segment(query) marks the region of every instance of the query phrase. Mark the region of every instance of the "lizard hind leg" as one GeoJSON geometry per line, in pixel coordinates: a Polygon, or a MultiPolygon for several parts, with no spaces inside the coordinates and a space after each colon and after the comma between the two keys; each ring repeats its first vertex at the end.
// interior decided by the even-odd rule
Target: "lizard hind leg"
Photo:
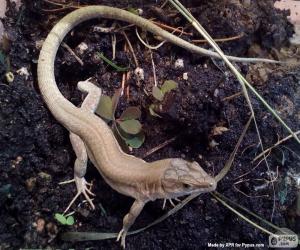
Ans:
{"type": "Polygon", "coordinates": [[[123,220],[123,227],[121,231],[120,231],[118,235],[117,240],[118,242],[121,238],[121,245],[125,250],[125,242],[127,233],[129,229],[133,224],[138,216],[141,212],[146,202],[141,200],[135,200],[135,201],[131,207],[129,213],[125,215],[125,216],[123,220]]]}
{"type": "MultiPolygon", "coordinates": [[[[77,193],[67,207],[64,213],[66,213],[71,206],[82,193],[86,199],[89,203],[92,209],[95,209],[95,207],[90,196],[95,196],[90,190],[87,186],[92,186],[84,178],[86,171],[87,167],[88,157],[87,151],[84,143],[79,136],[73,133],[70,133],[70,139],[74,152],[75,150],[76,158],[74,168],[74,180],[76,184],[77,189],[77,193]]],[[[99,103],[102,92],[100,88],[99,88],[89,81],[90,79],[78,82],[78,89],[82,91],[88,93],[84,100],[81,106],[81,109],[86,112],[94,113],[99,103]]]]}
{"type": "Polygon", "coordinates": [[[96,196],[90,191],[91,190],[87,187],[92,185],[86,181],[84,177],[86,172],[88,158],[86,149],[84,144],[80,137],[75,134],[71,133],[70,134],[70,140],[76,155],[77,159],[75,160],[74,169],[74,179],[77,189],[77,193],[67,207],[64,212],[65,213],[68,211],[71,206],[82,193],[86,199],[89,203],[92,209],[95,209],[95,207],[90,196],[96,196]]]}

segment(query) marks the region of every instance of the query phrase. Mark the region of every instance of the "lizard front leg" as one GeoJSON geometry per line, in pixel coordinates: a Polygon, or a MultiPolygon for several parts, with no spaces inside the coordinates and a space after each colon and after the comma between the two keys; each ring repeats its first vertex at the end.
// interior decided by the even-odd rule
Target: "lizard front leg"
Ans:
{"type": "MultiPolygon", "coordinates": [[[[66,213],[71,206],[79,196],[81,194],[83,194],[93,209],[96,208],[95,207],[89,195],[94,195],[88,188],[89,183],[87,183],[84,177],[86,172],[88,157],[87,151],[83,141],[82,141],[80,137],[73,133],[70,133],[70,140],[73,148],[77,157],[75,161],[74,168],[74,180],[76,184],[77,189],[77,193],[69,204],[64,213],[66,213]]],[[[83,92],[87,92],[87,95],[82,104],[80,108],[86,111],[94,113],[99,103],[101,95],[101,89],[91,83],[89,80],[78,82],[78,89],[83,92]]]]}
{"type": "Polygon", "coordinates": [[[123,220],[123,227],[121,231],[120,231],[118,235],[117,240],[118,242],[121,238],[121,245],[125,250],[125,242],[127,233],[129,229],[133,224],[138,216],[141,212],[143,208],[146,203],[146,201],[140,200],[135,200],[135,201],[131,207],[129,213],[125,215],[124,219],[123,220]]]}

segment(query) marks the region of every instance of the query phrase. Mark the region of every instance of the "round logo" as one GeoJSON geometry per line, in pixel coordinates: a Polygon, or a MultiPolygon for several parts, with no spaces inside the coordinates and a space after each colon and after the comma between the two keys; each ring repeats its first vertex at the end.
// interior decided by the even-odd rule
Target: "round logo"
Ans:
{"type": "Polygon", "coordinates": [[[271,245],[276,245],[278,241],[277,239],[278,238],[273,236],[270,241],[271,245]]]}

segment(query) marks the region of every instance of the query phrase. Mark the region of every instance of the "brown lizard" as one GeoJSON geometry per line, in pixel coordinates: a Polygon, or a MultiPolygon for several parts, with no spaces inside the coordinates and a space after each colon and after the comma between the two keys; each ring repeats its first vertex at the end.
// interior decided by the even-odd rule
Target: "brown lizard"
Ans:
{"type": "MultiPolygon", "coordinates": [[[[215,190],[217,181],[202,169],[197,162],[191,162],[177,158],[164,159],[149,163],[143,160],[123,152],[117,142],[111,130],[103,120],[89,111],[76,107],[61,94],[56,84],[54,73],[54,65],[56,54],[60,44],[67,33],[78,24],[93,18],[101,17],[125,21],[136,25],[161,37],[166,40],[192,52],[219,58],[218,54],[193,45],[163,30],[154,24],[147,20],[124,10],[105,6],[92,6],[79,9],[67,15],[56,24],[47,37],[41,50],[38,63],[38,83],[43,97],[47,105],[54,116],[63,126],[77,136],[75,140],[81,144],[80,148],[85,147],[89,158],[107,183],[115,190],[125,195],[133,197],[135,200],[129,212],[124,218],[123,227],[118,236],[118,241],[121,237],[121,245],[125,248],[125,238],[128,230],[142,210],[145,204],[156,199],[169,199],[195,193],[209,192],[215,190]]],[[[75,170],[75,176],[80,184],[77,186],[79,194],[84,193],[87,198],[84,176],[87,160],[84,155],[83,160],[75,170]]],[[[271,60],[265,59],[241,58],[228,56],[228,59],[237,61],[250,62],[262,61],[267,62],[275,62],[271,60]]]]}
{"type": "MultiPolygon", "coordinates": [[[[125,239],[127,231],[141,211],[144,205],[147,201],[161,198],[166,200],[189,194],[207,192],[214,190],[216,186],[216,181],[211,177],[195,162],[188,162],[184,160],[176,158],[171,159],[166,159],[151,163],[147,163],[141,160],[141,167],[140,171],[144,171],[143,166],[149,165],[157,169],[155,171],[151,171],[147,177],[149,181],[138,184],[137,182],[134,192],[136,192],[135,197],[129,191],[127,195],[137,198],[130,211],[124,218],[123,228],[119,235],[118,240],[122,235],[122,246],[125,247],[125,239]],[[158,176],[153,175],[151,176],[151,172],[157,172],[158,176]]],[[[71,132],[70,135],[70,139],[77,158],[74,165],[74,179],[77,189],[77,193],[66,209],[64,213],[67,211],[80,194],[83,194],[90,204],[93,209],[94,205],[89,195],[93,195],[87,187],[87,183],[84,177],[86,170],[88,155],[84,142],[79,136],[71,132]]],[[[92,113],[94,112],[100,100],[102,90],[87,80],[78,83],[78,89],[87,93],[87,95],[82,104],[80,109],[92,113]]],[[[128,187],[124,186],[119,187],[124,190],[132,185],[128,182],[128,187]]],[[[130,171],[130,169],[124,169],[124,171],[130,171]]],[[[119,149],[122,154],[126,155],[119,149]]],[[[122,190],[118,191],[122,193],[122,190]]]]}

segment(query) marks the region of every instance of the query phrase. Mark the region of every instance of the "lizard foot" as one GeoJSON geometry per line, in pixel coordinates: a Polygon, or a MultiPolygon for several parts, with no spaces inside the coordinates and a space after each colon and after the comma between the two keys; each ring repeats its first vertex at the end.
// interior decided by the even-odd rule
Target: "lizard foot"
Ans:
{"type": "MultiPolygon", "coordinates": [[[[162,208],[164,210],[166,205],[166,201],[168,200],[173,207],[175,207],[175,205],[172,200],[173,199],[168,198],[168,199],[164,199],[164,200],[162,208]]],[[[178,199],[175,198],[175,200],[179,201],[178,200],[178,199]]]]}
{"type": "Polygon", "coordinates": [[[125,241],[127,233],[127,230],[123,229],[119,232],[116,242],[117,240],[118,242],[121,238],[121,245],[124,250],[125,248],[125,241]]]}
{"type": "MultiPolygon", "coordinates": [[[[73,181],[75,181],[77,189],[77,193],[67,207],[64,212],[64,214],[69,210],[72,205],[80,195],[81,194],[83,194],[86,199],[89,203],[92,209],[93,209],[94,211],[95,207],[90,196],[95,196],[95,194],[91,192],[89,188],[87,187],[89,186],[91,187],[93,185],[86,181],[84,177],[76,177],[76,175],[73,181]]],[[[62,182],[65,183],[69,183],[67,182],[62,182]]],[[[71,182],[70,180],[69,182],[71,182]]]]}

